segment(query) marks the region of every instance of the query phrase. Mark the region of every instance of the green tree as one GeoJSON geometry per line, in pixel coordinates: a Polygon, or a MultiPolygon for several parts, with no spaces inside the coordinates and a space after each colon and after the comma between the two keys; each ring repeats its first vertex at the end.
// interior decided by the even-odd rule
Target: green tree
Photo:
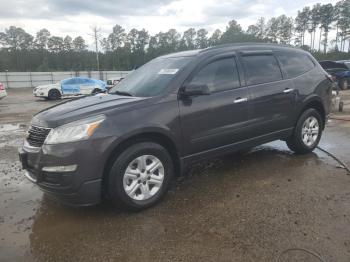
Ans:
{"type": "Polygon", "coordinates": [[[180,45],[180,49],[183,50],[187,50],[194,49],[195,47],[196,30],[193,28],[189,28],[188,30],[184,31],[181,41],[180,45]]]}
{"type": "Polygon", "coordinates": [[[323,42],[324,48],[323,52],[325,53],[327,52],[328,42],[328,35],[331,28],[331,24],[333,23],[334,19],[334,9],[332,4],[321,5],[320,14],[321,14],[320,21],[321,27],[323,28],[324,34],[324,38],[323,42]]]}
{"type": "Polygon", "coordinates": [[[115,56],[117,59],[117,64],[119,64],[118,55],[117,53],[120,48],[124,45],[127,39],[127,36],[125,32],[125,29],[123,28],[119,25],[115,25],[112,30],[112,32],[108,37],[109,46],[113,53],[112,56],[112,60],[113,68],[116,68],[115,61],[115,56]]]}
{"type": "Polygon", "coordinates": [[[231,20],[226,28],[226,30],[223,34],[221,38],[222,43],[230,43],[241,42],[243,33],[242,27],[238,24],[236,20],[231,20]]]}
{"type": "Polygon", "coordinates": [[[295,27],[296,33],[297,31],[300,35],[301,41],[301,45],[305,46],[305,34],[308,28],[308,25],[310,20],[310,16],[311,12],[309,7],[304,7],[302,11],[298,11],[297,17],[295,19],[295,23],[296,23],[295,27]]]}
{"type": "Polygon", "coordinates": [[[78,52],[80,52],[86,50],[87,46],[84,39],[80,36],[79,36],[75,38],[74,39],[72,43],[73,45],[73,49],[78,52]]]}
{"type": "Polygon", "coordinates": [[[48,39],[47,47],[48,45],[48,50],[53,53],[59,53],[63,51],[64,49],[64,42],[62,37],[53,36],[48,39]]]}
{"type": "Polygon", "coordinates": [[[208,43],[209,46],[214,46],[220,44],[221,38],[222,37],[222,33],[220,29],[216,29],[213,33],[211,37],[209,38],[208,43]]]}
{"type": "Polygon", "coordinates": [[[320,12],[321,4],[317,3],[319,4],[314,5],[312,9],[311,10],[311,15],[310,19],[309,28],[312,34],[310,48],[312,50],[314,50],[315,46],[316,34],[317,27],[319,26],[320,22],[320,12]]]}
{"type": "Polygon", "coordinates": [[[196,43],[196,48],[198,48],[202,49],[208,47],[208,37],[207,39],[208,32],[207,30],[202,28],[197,31],[197,36],[195,41],[196,43]]]}
{"type": "Polygon", "coordinates": [[[276,18],[272,17],[267,23],[267,36],[270,41],[274,43],[276,43],[278,42],[279,30],[279,22],[276,18]]]}

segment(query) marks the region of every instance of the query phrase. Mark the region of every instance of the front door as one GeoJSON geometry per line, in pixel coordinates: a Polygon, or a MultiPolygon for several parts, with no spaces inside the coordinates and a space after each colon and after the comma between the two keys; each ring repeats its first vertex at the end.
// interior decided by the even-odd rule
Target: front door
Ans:
{"type": "Polygon", "coordinates": [[[249,120],[247,103],[248,99],[248,94],[245,88],[241,88],[238,70],[235,57],[231,56],[210,61],[196,70],[185,84],[186,86],[197,85],[208,85],[211,94],[186,97],[180,98],[179,103],[182,133],[186,144],[185,153],[189,155],[224,146],[246,139],[248,134],[244,131],[247,127],[247,121],[249,120]]]}
{"type": "Polygon", "coordinates": [[[62,92],[64,95],[72,95],[79,94],[80,90],[79,82],[79,78],[70,78],[72,79],[65,80],[61,82],[61,86],[62,92]]]}

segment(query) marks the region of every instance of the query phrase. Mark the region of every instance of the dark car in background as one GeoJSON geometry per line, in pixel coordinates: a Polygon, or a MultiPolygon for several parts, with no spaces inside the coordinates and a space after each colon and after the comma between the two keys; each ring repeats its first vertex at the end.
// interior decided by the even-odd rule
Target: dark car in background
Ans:
{"type": "Polygon", "coordinates": [[[347,89],[350,84],[350,61],[345,60],[339,61],[330,61],[326,60],[328,61],[321,61],[319,62],[323,69],[333,76],[335,81],[337,81],[339,88],[343,90],[347,89]]]}
{"type": "Polygon", "coordinates": [[[136,210],[147,208],[160,201],[167,191],[173,177],[180,174],[184,167],[196,161],[255,146],[279,139],[284,140],[292,151],[303,154],[310,152],[318,145],[330,109],[332,81],[327,74],[310,54],[301,50],[272,44],[236,44],[171,54],[156,58],[134,71],[107,94],[85,97],[49,108],[35,115],[19,155],[27,177],[50,195],[70,205],[90,205],[98,203],[105,195],[115,203],[136,210]]]}

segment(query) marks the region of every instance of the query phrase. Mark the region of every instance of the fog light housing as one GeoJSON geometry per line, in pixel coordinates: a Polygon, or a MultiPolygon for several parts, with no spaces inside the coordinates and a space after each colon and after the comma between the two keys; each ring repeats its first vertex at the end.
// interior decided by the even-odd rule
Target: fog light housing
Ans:
{"type": "Polygon", "coordinates": [[[72,172],[76,170],[77,166],[76,163],[75,165],[59,166],[50,166],[44,167],[43,166],[42,171],[47,172],[72,172]]]}

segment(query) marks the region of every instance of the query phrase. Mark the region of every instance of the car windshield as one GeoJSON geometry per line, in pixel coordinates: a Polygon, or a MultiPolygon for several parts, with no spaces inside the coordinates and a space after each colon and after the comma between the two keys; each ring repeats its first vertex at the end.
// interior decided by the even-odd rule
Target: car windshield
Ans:
{"type": "Polygon", "coordinates": [[[171,57],[169,58],[157,58],[144,65],[131,73],[124,79],[119,83],[111,89],[109,93],[114,94],[128,95],[140,97],[146,97],[155,96],[161,93],[168,85],[178,72],[188,64],[192,57],[171,57]]]}

